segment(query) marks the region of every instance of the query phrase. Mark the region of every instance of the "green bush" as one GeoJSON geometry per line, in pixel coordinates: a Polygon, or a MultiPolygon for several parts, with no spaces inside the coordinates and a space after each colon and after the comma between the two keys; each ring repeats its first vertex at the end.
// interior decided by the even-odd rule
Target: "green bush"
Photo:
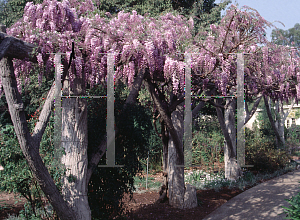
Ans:
{"type": "MultiPolygon", "coordinates": [[[[0,128],[0,141],[1,145],[0,152],[0,158],[1,164],[4,168],[4,170],[0,172],[0,190],[10,192],[19,193],[28,200],[25,205],[25,209],[20,212],[20,215],[26,219],[41,219],[41,214],[37,213],[37,209],[42,208],[43,210],[43,205],[42,198],[44,194],[30,170],[26,160],[20,148],[19,143],[12,125],[7,124],[6,126],[0,128]]],[[[54,147],[51,141],[51,134],[53,131],[53,126],[54,120],[53,113],[49,123],[50,125],[46,129],[41,141],[40,152],[42,159],[49,171],[57,187],[61,190],[61,185],[60,178],[64,171],[51,165],[54,163],[54,147]]],[[[32,131],[37,120],[36,113],[33,118],[28,121],[30,131],[32,131]]]]}
{"type": "Polygon", "coordinates": [[[192,164],[198,165],[209,166],[213,166],[214,162],[223,162],[224,158],[224,154],[222,148],[224,144],[224,137],[217,119],[216,120],[216,116],[212,116],[212,119],[208,118],[200,119],[198,121],[194,126],[193,138],[192,143],[192,164]]]}
{"type": "Polygon", "coordinates": [[[298,220],[300,219],[300,193],[299,193],[295,196],[294,196],[290,199],[286,199],[290,205],[289,207],[288,207],[283,206],[281,207],[285,209],[283,214],[285,213],[287,216],[283,219],[287,219],[298,220]]]}
{"type": "Polygon", "coordinates": [[[293,153],[294,155],[299,148],[299,146],[300,140],[299,142],[300,136],[300,126],[298,125],[292,125],[291,127],[287,129],[287,139],[286,137],[287,146],[291,151],[292,155],[293,153]]]}
{"type": "Polygon", "coordinates": [[[245,156],[246,164],[254,165],[253,169],[258,171],[265,172],[273,172],[277,170],[285,167],[289,162],[289,158],[287,150],[276,149],[275,142],[275,138],[268,138],[262,135],[260,138],[254,138],[253,133],[250,129],[246,128],[245,133],[246,138],[245,149],[245,156]]]}
{"type": "MultiPolygon", "coordinates": [[[[90,180],[88,187],[88,197],[93,219],[111,219],[115,216],[120,216],[123,211],[123,204],[121,201],[125,193],[132,193],[134,189],[134,177],[138,171],[143,170],[139,159],[146,159],[149,148],[152,126],[150,119],[151,115],[145,108],[138,104],[129,106],[125,112],[122,112],[126,97],[124,85],[118,85],[115,91],[115,123],[119,130],[118,134],[115,141],[115,156],[116,164],[125,166],[124,167],[108,168],[97,167],[90,180]]],[[[99,100],[88,100],[88,132],[89,136],[88,153],[89,159],[95,149],[99,144],[106,133],[106,100],[103,99],[99,100]]],[[[89,95],[105,95],[106,89],[100,86],[89,91],[89,95]]],[[[104,154],[99,164],[106,165],[106,154],[104,154]]]]}

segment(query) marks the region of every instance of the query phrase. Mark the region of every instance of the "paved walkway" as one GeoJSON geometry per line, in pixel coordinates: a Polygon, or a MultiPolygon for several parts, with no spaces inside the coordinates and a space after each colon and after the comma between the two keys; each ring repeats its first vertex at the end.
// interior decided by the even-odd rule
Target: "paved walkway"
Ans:
{"type": "Polygon", "coordinates": [[[289,203],[284,199],[289,199],[297,194],[300,190],[300,169],[299,169],[260,184],[242,193],[231,199],[213,212],[206,216],[205,220],[265,220],[269,219],[276,220],[282,220],[286,215],[284,214],[280,215],[284,210],[281,206],[289,207],[289,203]]]}

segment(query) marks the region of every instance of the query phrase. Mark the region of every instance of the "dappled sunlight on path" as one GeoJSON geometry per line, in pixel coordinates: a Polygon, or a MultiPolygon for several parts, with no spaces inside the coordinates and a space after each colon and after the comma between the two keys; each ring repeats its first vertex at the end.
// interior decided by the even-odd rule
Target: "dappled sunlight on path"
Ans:
{"type": "Polygon", "coordinates": [[[284,209],[280,207],[283,206],[289,207],[289,203],[284,199],[289,199],[294,196],[300,191],[299,187],[300,175],[300,170],[296,170],[260,184],[254,187],[249,189],[233,198],[223,205],[217,209],[205,218],[206,220],[225,219],[231,220],[250,219],[252,220],[257,219],[267,219],[280,220],[285,218],[286,214],[278,215],[284,212],[284,209]]]}

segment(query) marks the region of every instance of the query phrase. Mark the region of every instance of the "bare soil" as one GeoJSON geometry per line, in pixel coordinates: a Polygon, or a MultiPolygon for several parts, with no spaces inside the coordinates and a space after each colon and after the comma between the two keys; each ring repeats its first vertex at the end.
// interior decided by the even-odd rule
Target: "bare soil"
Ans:
{"type": "MultiPolygon", "coordinates": [[[[217,192],[214,190],[197,190],[197,197],[199,202],[198,207],[192,209],[184,210],[177,209],[170,206],[167,201],[164,203],[155,203],[159,197],[159,191],[148,191],[141,193],[133,193],[133,198],[130,202],[129,194],[124,197],[125,206],[127,214],[126,215],[130,220],[149,219],[149,220],[164,219],[180,220],[184,219],[189,220],[202,219],[216,209],[225,203],[230,199],[244,191],[237,189],[233,189],[223,188],[217,192]]],[[[154,177],[156,181],[162,182],[163,180],[162,173],[158,173],[154,175],[150,175],[150,177],[154,177]]],[[[145,190],[145,188],[141,188],[140,190],[145,190]]]]}
{"type": "Polygon", "coordinates": [[[23,208],[24,210],[24,205],[26,201],[26,199],[24,198],[20,198],[16,195],[18,194],[4,192],[0,192],[0,220],[5,219],[8,217],[8,214],[15,214],[17,215],[23,208]],[[17,202],[16,204],[14,203],[17,202]]]}

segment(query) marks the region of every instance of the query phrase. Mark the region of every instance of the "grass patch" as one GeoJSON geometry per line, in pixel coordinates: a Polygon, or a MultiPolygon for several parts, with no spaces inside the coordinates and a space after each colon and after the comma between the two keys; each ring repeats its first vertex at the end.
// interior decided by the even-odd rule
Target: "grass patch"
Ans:
{"type": "Polygon", "coordinates": [[[294,166],[288,166],[284,168],[276,171],[272,173],[259,173],[255,175],[251,172],[244,170],[243,175],[236,180],[227,180],[226,181],[224,171],[219,174],[208,174],[202,171],[195,171],[185,174],[185,182],[195,186],[198,190],[209,189],[213,189],[216,191],[218,191],[224,187],[228,187],[230,189],[237,188],[242,190],[246,190],[247,188],[252,187],[259,184],[261,181],[265,181],[279,176],[291,171],[294,170],[294,166]]]}
{"type": "MultiPolygon", "coordinates": [[[[146,179],[145,177],[141,177],[135,176],[134,179],[134,185],[137,191],[138,190],[141,188],[146,188],[146,179]]],[[[161,183],[157,181],[152,177],[148,177],[148,181],[147,186],[148,189],[155,189],[160,187],[161,185],[161,183]]]]}

